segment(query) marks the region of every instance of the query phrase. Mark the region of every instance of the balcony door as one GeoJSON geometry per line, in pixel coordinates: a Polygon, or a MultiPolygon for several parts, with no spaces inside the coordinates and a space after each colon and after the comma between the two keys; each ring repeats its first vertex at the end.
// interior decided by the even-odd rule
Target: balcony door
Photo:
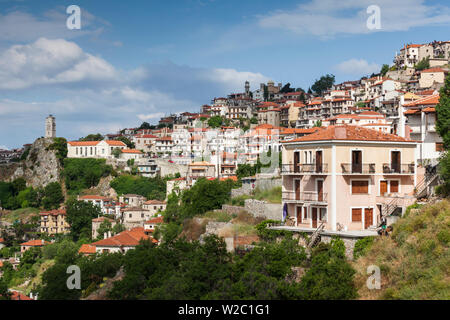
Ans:
{"type": "Polygon", "coordinates": [[[323,180],[317,180],[317,189],[318,201],[323,201],[323,180]]]}
{"type": "Polygon", "coordinates": [[[362,151],[358,150],[353,150],[352,153],[352,173],[362,173],[362,151]]]}
{"type": "Polygon", "coordinates": [[[317,228],[318,222],[318,212],[317,208],[313,207],[312,210],[312,228],[317,228]]]}
{"type": "Polygon", "coordinates": [[[302,206],[297,206],[296,208],[297,224],[298,225],[302,223],[302,206]]]}
{"type": "Polygon", "coordinates": [[[364,213],[364,229],[368,229],[369,227],[373,225],[373,209],[371,208],[365,208],[364,213]]]}
{"type": "Polygon", "coordinates": [[[294,179],[295,187],[295,200],[300,200],[300,182],[301,180],[296,179],[295,181],[294,179]]]}
{"type": "Polygon", "coordinates": [[[294,152],[294,173],[296,173],[300,172],[299,161],[300,163],[300,152],[294,152]]]}
{"type": "Polygon", "coordinates": [[[322,164],[323,160],[322,155],[322,151],[316,151],[316,171],[317,173],[321,173],[322,171],[322,164]]]}
{"type": "Polygon", "coordinates": [[[400,151],[392,151],[391,154],[391,168],[392,172],[399,173],[400,173],[401,161],[401,156],[400,151]]]}

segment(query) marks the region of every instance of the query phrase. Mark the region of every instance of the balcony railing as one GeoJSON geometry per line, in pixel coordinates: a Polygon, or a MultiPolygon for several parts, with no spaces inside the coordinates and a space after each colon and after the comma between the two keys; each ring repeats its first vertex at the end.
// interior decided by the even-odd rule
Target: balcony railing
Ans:
{"type": "Polygon", "coordinates": [[[383,166],[383,173],[386,174],[414,174],[415,172],[414,164],[390,164],[384,163],[383,166]]]}
{"type": "Polygon", "coordinates": [[[327,173],[328,171],[328,164],[322,163],[313,163],[311,164],[282,164],[281,172],[285,174],[291,174],[298,173],[302,174],[307,173],[313,173],[311,174],[317,173],[327,173]]]}
{"type": "Polygon", "coordinates": [[[283,191],[282,194],[282,199],[285,201],[295,201],[316,202],[326,202],[327,200],[327,193],[311,192],[303,192],[287,191],[283,191]]]}
{"type": "Polygon", "coordinates": [[[362,164],[348,163],[341,163],[342,171],[343,174],[374,174],[375,172],[375,163],[362,164]]]}

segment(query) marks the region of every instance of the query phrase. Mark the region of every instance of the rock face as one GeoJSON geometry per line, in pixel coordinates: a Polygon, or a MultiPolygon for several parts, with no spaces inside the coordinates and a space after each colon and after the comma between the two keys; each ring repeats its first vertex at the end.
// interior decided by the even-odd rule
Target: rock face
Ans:
{"type": "Polygon", "coordinates": [[[55,150],[46,150],[53,142],[53,138],[38,138],[32,145],[26,160],[19,164],[14,173],[8,178],[4,180],[11,181],[22,176],[27,182],[27,186],[31,186],[34,188],[39,187],[43,187],[52,182],[59,182],[61,171],[61,167],[57,158],[55,150]]]}

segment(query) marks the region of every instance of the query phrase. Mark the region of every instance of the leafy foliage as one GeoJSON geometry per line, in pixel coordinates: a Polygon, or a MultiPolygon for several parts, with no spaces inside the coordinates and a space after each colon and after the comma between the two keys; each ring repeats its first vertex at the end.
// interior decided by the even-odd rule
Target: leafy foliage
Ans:
{"type": "Polygon", "coordinates": [[[67,222],[70,224],[71,235],[75,241],[82,238],[91,239],[92,231],[92,219],[98,217],[101,213],[100,208],[92,203],[83,201],[69,200],[66,205],[67,222]]]}
{"type": "Polygon", "coordinates": [[[110,185],[119,195],[124,194],[138,194],[146,197],[149,199],[164,200],[166,195],[166,184],[164,180],[158,177],[150,178],[139,176],[126,175],[122,175],[117,177],[111,181],[110,185]]]}
{"type": "Polygon", "coordinates": [[[325,91],[331,88],[335,81],[335,76],[331,74],[326,74],[328,75],[323,76],[318,80],[316,80],[314,84],[311,87],[311,88],[316,94],[320,95],[325,91]]]}
{"type": "Polygon", "coordinates": [[[417,71],[421,71],[430,68],[429,58],[427,57],[428,58],[424,58],[419,62],[415,65],[416,72],[417,71]]]}
{"type": "Polygon", "coordinates": [[[46,149],[51,150],[56,150],[56,156],[59,161],[59,162],[62,166],[64,162],[64,160],[67,156],[68,151],[67,146],[67,140],[64,138],[60,137],[58,138],[54,138],[53,140],[54,142],[46,149]]]}
{"type": "Polygon", "coordinates": [[[442,138],[444,147],[446,151],[442,156],[440,160],[440,172],[441,176],[444,181],[443,185],[439,187],[437,191],[443,195],[447,196],[450,195],[450,155],[448,150],[450,149],[450,75],[448,75],[445,80],[445,85],[441,88],[440,93],[440,98],[439,102],[436,106],[437,119],[436,126],[437,131],[442,138]]]}
{"type": "Polygon", "coordinates": [[[98,159],[88,158],[84,159],[70,158],[64,159],[64,169],[62,174],[65,178],[66,188],[76,194],[83,189],[84,189],[96,186],[102,177],[106,177],[112,173],[112,168],[110,165],[106,165],[106,159],[98,159]]]}

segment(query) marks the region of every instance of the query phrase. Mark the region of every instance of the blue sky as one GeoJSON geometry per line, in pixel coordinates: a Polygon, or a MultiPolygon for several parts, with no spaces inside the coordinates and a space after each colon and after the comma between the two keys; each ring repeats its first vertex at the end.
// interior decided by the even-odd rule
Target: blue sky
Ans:
{"type": "Polygon", "coordinates": [[[353,80],[378,71],[383,63],[391,64],[394,54],[406,43],[424,43],[436,40],[449,40],[450,8],[446,1],[404,0],[328,0],[282,1],[247,0],[107,1],[0,0],[0,146],[11,148],[32,142],[44,133],[44,119],[51,112],[57,117],[57,135],[75,139],[90,133],[110,133],[124,127],[134,127],[145,121],[154,123],[162,115],[186,110],[195,111],[215,97],[242,90],[244,81],[249,79],[254,90],[262,82],[270,79],[306,89],[320,76],[327,73],[335,74],[337,81],[353,80]],[[66,25],[66,8],[73,3],[81,8],[81,30],[67,30],[66,25]],[[374,4],[380,7],[381,30],[369,30],[366,25],[369,15],[366,11],[367,7],[374,4]]]}

